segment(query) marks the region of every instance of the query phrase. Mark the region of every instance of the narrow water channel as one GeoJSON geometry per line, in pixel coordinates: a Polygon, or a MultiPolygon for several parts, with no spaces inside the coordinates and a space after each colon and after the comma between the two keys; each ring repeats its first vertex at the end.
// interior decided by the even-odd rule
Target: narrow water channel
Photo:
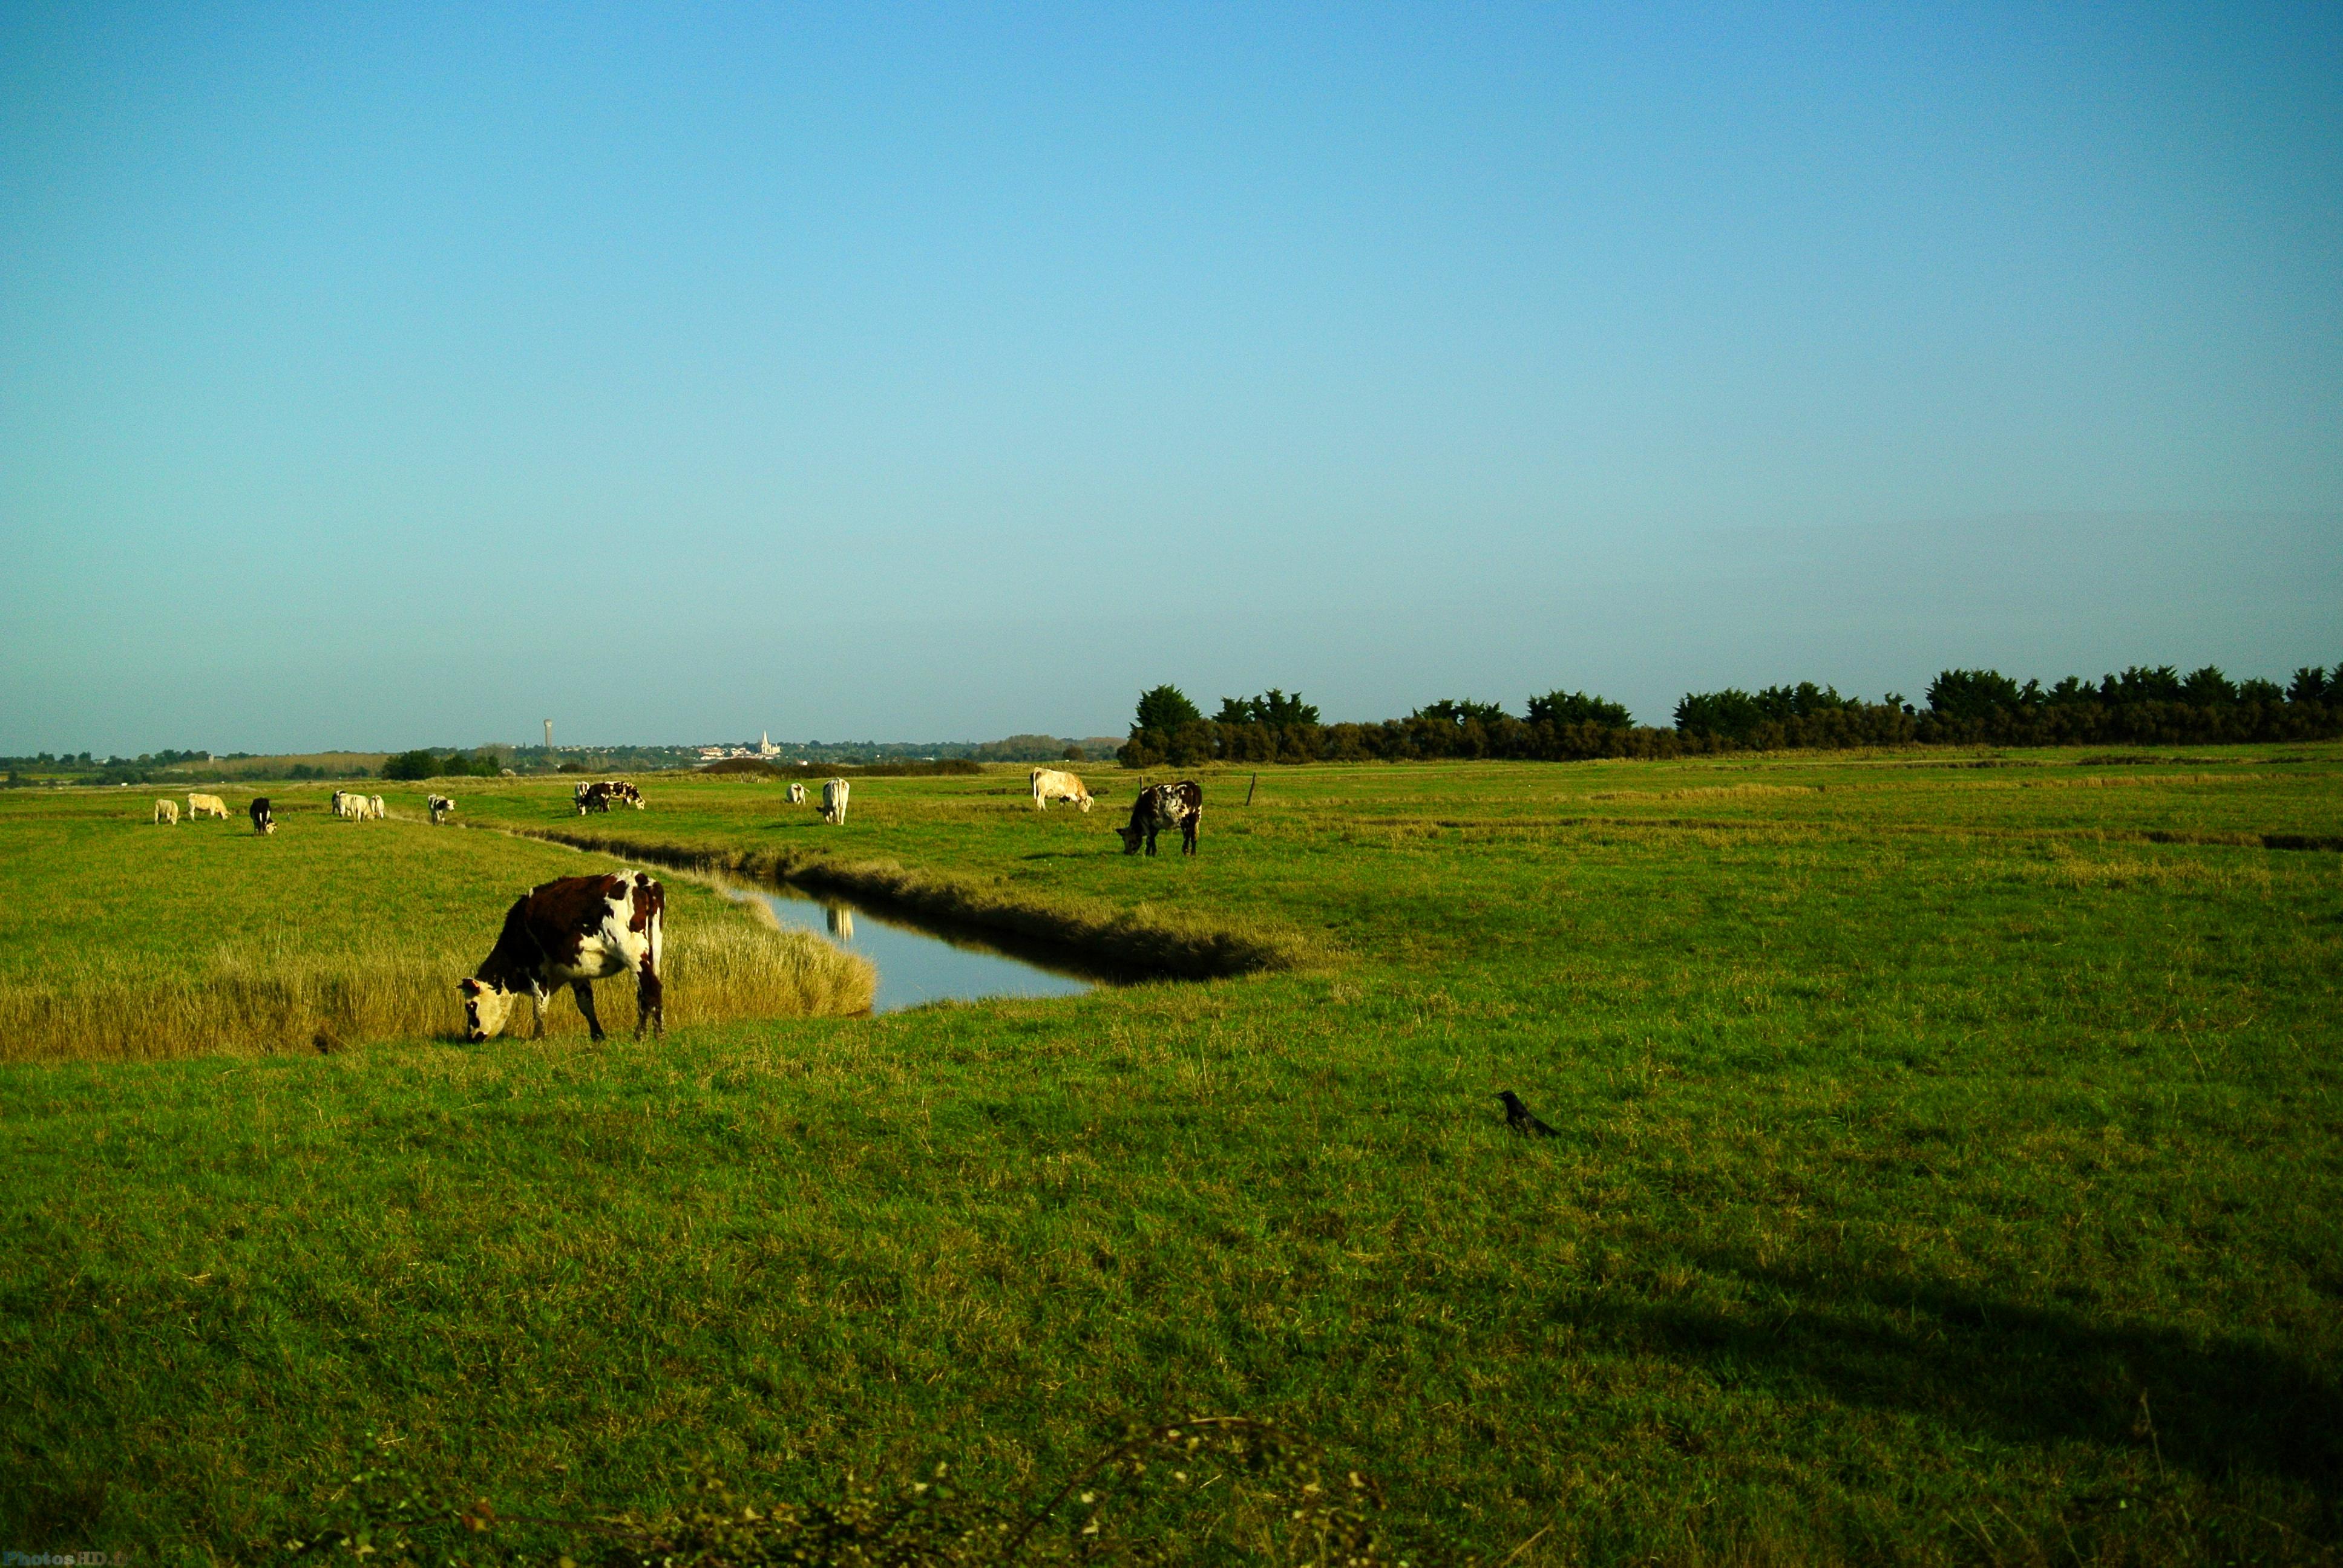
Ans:
{"type": "Polygon", "coordinates": [[[885,1013],[940,1000],[974,1000],[1000,996],[1043,998],[1080,995],[1092,989],[1095,980],[1040,965],[968,940],[938,935],[831,896],[818,898],[793,888],[727,888],[728,896],[764,901],[784,927],[815,932],[871,960],[878,976],[873,1012],[885,1013]]]}

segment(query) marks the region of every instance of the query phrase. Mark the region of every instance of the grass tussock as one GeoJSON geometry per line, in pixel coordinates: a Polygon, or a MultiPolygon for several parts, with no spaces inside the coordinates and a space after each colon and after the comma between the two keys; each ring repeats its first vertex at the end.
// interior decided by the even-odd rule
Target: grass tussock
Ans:
{"type": "Polygon", "coordinates": [[[890,859],[852,860],[789,850],[734,850],[698,849],[653,841],[578,838],[547,830],[532,835],[653,863],[753,882],[779,883],[833,891],[937,921],[1064,950],[1106,971],[1153,978],[1201,979],[1314,967],[1331,960],[1331,952],[1299,933],[1258,920],[1204,918],[1159,908],[1120,909],[1098,900],[1038,894],[976,878],[910,869],[890,859]]]}
{"type": "MultiPolygon", "coordinates": [[[[250,1055],[335,1050],[369,1040],[408,1038],[460,1039],[461,1018],[454,983],[476,966],[478,952],[419,950],[389,934],[332,957],[299,950],[288,938],[221,948],[199,967],[159,976],[142,964],[101,952],[42,983],[0,983],[0,1061],[159,1060],[215,1053],[250,1055]]],[[[666,1017],[669,1025],[779,1017],[852,1015],[870,1010],[876,974],[869,961],[806,933],[782,931],[766,916],[669,924],[665,959],[666,1017]]],[[[612,1034],[632,1030],[632,981],[620,977],[598,986],[597,1006],[612,1034]]],[[[583,1017],[566,996],[557,995],[545,1018],[548,1038],[586,1037],[583,1017]]],[[[525,1009],[512,1028],[528,1033],[525,1009]]]]}

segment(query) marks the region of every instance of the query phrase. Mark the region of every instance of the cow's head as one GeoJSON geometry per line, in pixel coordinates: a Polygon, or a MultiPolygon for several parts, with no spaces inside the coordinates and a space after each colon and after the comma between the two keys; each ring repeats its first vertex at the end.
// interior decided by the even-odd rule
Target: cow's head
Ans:
{"type": "Polygon", "coordinates": [[[1122,839],[1124,851],[1127,855],[1137,853],[1145,842],[1145,830],[1141,828],[1131,824],[1114,829],[1122,839]]]}
{"type": "Polygon", "coordinates": [[[473,1043],[481,1042],[501,1033],[515,995],[475,978],[467,978],[458,982],[458,989],[464,998],[467,1040],[473,1043]]]}
{"type": "Polygon", "coordinates": [[[1080,810],[1086,814],[1091,810],[1093,803],[1092,798],[1089,794],[1085,793],[1079,797],[1077,803],[1080,810]]]}

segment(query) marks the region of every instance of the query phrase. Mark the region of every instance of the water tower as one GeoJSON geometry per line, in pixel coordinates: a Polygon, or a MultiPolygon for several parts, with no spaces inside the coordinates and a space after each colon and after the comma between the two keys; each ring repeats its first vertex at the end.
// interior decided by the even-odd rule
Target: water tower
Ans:
{"type": "Polygon", "coordinates": [[[548,718],[543,720],[544,731],[544,746],[549,752],[553,748],[553,727],[551,719],[548,718]]]}

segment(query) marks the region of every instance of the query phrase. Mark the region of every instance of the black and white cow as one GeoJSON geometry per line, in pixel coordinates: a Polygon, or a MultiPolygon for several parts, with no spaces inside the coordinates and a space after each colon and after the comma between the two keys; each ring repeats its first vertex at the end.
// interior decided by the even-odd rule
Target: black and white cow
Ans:
{"type": "Polygon", "coordinates": [[[640,1039],[647,1023],[655,1035],[663,1035],[663,991],[659,968],[663,949],[664,890],[659,882],[639,871],[562,879],[533,888],[511,906],[495,947],[472,977],[458,982],[465,1005],[467,1040],[478,1043],[503,1031],[512,1004],[524,994],[531,1000],[538,1038],[544,1035],[545,1012],[554,988],[568,983],[595,1041],[605,1038],[593,1003],[591,982],[630,970],[636,975],[638,1012],[635,1038],[640,1039]]]}
{"type": "Polygon", "coordinates": [[[1191,779],[1151,786],[1141,792],[1133,807],[1128,826],[1115,829],[1122,838],[1125,854],[1137,853],[1143,842],[1148,856],[1155,855],[1157,833],[1176,826],[1181,831],[1182,853],[1196,854],[1202,801],[1202,787],[1191,779]]]}
{"type": "Polygon", "coordinates": [[[590,812],[608,812],[614,802],[628,804],[639,810],[644,805],[639,790],[630,782],[620,779],[577,785],[572,793],[577,815],[585,815],[590,812]]]}
{"type": "Polygon", "coordinates": [[[275,826],[270,800],[265,797],[253,799],[248,809],[250,819],[256,834],[264,836],[273,834],[275,826]]]}
{"type": "Polygon", "coordinates": [[[455,811],[456,802],[450,798],[432,793],[427,795],[426,803],[430,820],[435,826],[441,823],[455,811]]]}

